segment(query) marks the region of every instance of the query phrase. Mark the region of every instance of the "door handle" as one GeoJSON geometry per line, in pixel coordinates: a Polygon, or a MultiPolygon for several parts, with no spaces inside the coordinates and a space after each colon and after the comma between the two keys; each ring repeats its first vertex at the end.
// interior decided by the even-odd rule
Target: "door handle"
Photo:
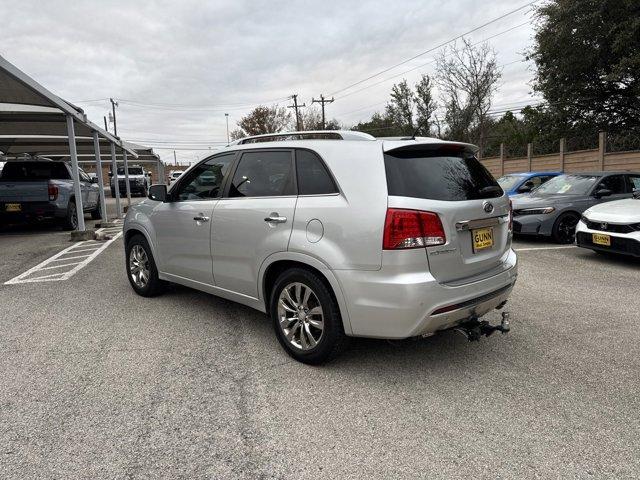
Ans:
{"type": "Polygon", "coordinates": [[[272,212],[268,217],[264,218],[264,221],[270,223],[285,223],[287,220],[287,218],[283,216],[279,216],[279,214],[275,212],[272,212]]]}
{"type": "Polygon", "coordinates": [[[210,219],[210,217],[205,216],[201,214],[194,217],[192,218],[197,222],[208,222],[210,219]]]}

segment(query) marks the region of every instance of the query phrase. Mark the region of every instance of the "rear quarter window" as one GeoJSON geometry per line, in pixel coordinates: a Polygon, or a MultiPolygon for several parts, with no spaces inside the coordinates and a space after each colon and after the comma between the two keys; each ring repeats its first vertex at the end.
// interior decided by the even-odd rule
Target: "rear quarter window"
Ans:
{"type": "Polygon", "coordinates": [[[425,151],[408,149],[388,152],[384,156],[388,190],[389,195],[448,201],[458,201],[478,199],[495,198],[503,195],[503,190],[489,172],[474,156],[464,152],[440,151],[425,151]]]}
{"type": "Polygon", "coordinates": [[[299,195],[311,195],[330,194],[337,193],[338,190],[332,178],[321,160],[315,153],[305,150],[296,150],[296,164],[298,187],[298,191],[299,195]]]}

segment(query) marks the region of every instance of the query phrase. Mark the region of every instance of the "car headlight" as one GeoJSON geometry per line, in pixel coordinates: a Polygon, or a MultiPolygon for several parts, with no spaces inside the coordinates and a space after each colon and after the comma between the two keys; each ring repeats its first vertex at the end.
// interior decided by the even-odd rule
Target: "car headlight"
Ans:
{"type": "Polygon", "coordinates": [[[555,211],[555,207],[543,207],[541,208],[536,208],[520,209],[514,210],[514,216],[530,215],[549,214],[555,211]]]}

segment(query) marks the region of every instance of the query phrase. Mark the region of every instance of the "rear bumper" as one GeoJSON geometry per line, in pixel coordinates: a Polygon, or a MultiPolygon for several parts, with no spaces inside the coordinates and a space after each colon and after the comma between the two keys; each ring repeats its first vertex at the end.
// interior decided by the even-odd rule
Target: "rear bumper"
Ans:
{"type": "MultiPolygon", "coordinates": [[[[364,271],[340,270],[334,271],[342,287],[346,301],[353,335],[380,338],[405,338],[434,332],[452,327],[473,315],[479,317],[494,309],[509,297],[517,277],[517,261],[515,252],[509,250],[504,259],[504,269],[496,275],[469,283],[454,286],[438,283],[429,272],[406,272],[406,265],[384,267],[378,271],[364,271]]],[[[416,254],[424,256],[424,251],[416,250],[416,254]]]]}
{"type": "Polygon", "coordinates": [[[66,210],[59,209],[56,204],[49,202],[0,202],[0,220],[4,223],[19,223],[29,221],[57,218],[63,218],[66,214],[66,210]],[[19,203],[21,210],[17,212],[6,212],[6,203],[19,203]]]}
{"type": "Polygon", "coordinates": [[[620,234],[608,232],[604,232],[588,229],[581,220],[578,225],[576,236],[576,244],[580,247],[607,252],[636,257],[640,257],[640,232],[636,232],[628,234],[620,234]],[[610,235],[611,246],[605,246],[593,243],[593,234],[596,233],[610,235]]]}

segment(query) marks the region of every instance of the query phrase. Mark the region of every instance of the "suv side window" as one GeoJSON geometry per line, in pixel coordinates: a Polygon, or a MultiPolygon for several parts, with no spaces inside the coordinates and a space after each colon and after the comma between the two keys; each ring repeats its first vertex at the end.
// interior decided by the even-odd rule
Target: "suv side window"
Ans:
{"type": "Polygon", "coordinates": [[[604,178],[600,183],[596,189],[596,191],[603,188],[610,190],[614,194],[623,194],[627,192],[625,179],[623,175],[613,175],[604,178]]]}
{"type": "Polygon", "coordinates": [[[183,181],[178,185],[174,198],[179,201],[190,200],[203,200],[215,198],[221,196],[221,187],[225,177],[234,158],[235,154],[226,154],[217,156],[196,166],[183,181]]]}
{"type": "Polygon", "coordinates": [[[338,190],[334,182],[320,158],[313,152],[306,150],[296,150],[296,165],[298,188],[298,195],[313,195],[338,193],[338,190]]]}
{"type": "Polygon", "coordinates": [[[229,192],[229,197],[252,197],[275,196],[295,195],[295,189],[292,164],[292,156],[290,151],[258,151],[244,153],[241,158],[232,180],[229,192]]]}

